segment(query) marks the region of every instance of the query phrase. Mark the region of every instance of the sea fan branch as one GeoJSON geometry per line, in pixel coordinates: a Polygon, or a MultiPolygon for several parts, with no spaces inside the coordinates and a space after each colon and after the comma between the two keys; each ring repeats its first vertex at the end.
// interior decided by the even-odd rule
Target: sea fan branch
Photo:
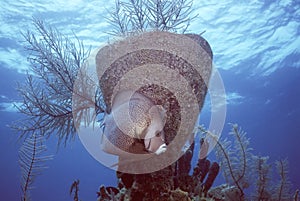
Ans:
{"type": "Polygon", "coordinates": [[[32,188],[33,183],[36,176],[37,175],[41,174],[41,171],[47,167],[44,165],[45,161],[52,159],[52,156],[41,156],[42,153],[46,150],[46,146],[43,143],[43,137],[40,135],[33,134],[32,136],[27,138],[24,142],[22,146],[19,151],[19,163],[21,170],[22,175],[21,178],[21,184],[22,194],[23,194],[21,198],[22,201],[29,201],[30,199],[29,192],[32,188]]]}
{"type": "Polygon", "coordinates": [[[299,199],[298,200],[299,194],[299,190],[297,189],[295,193],[293,199],[295,200],[293,201],[298,201],[299,199]]]}
{"type": "MultiPolygon", "coordinates": [[[[31,65],[29,73],[24,84],[18,84],[17,89],[22,99],[22,105],[17,107],[20,113],[24,114],[28,118],[13,123],[11,127],[19,132],[21,137],[31,135],[36,132],[48,137],[54,133],[59,137],[58,143],[64,141],[65,145],[69,138],[74,138],[76,131],[74,125],[74,121],[72,111],[72,97],[74,84],[79,70],[89,56],[90,50],[85,50],[83,43],[75,36],[76,42],[72,42],[69,38],[65,36],[55,29],[50,26],[45,25],[42,20],[33,19],[36,33],[29,31],[22,33],[27,43],[26,49],[30,54],[28,58],[31,65]]],[[[87,100],[87,96],[83,97],[87,101],[91,102],[99,114],[104,111],[97,98],[102,95],[95,95],[95,100],[87,100]]],[[[90,110],[88,108],[78,108],[82,111],[90,110]]],[[[82,94],[78,94],[80,97],[82,94]]]]}
{"type": "Polygon", "coordinates": [[[275,193],[273,195],[273,200],[282,201],[292,200],[291,191],[291,184],[289,180],[287,175],[288,173],[288,163],[287,159],[282,160],[276,161],[276,165],[278,173],[280,177],[280,179],[279,183],[275,189],[275,193]]]}
{"type": "Polygon", "coordinates": [[[207,134],[215,141],[216,145],[216,155],[220,162],[220,166],[222,167],[225,179],[228,183],[232,183],[234,185],[239,189],[240,193],[240,199],[244,199],[244,188],[248,188],[250,181],[249,183],[250,167],[251,165],[249,160],[253,157],[250,153],[251,149],[248,147],[249,143],[249,139],[246,138],[246,133],[239,129],[237,124],[231,124],[232,128],[230,133],[234,138],[234,152],[230,146],[232,143],[227,140],[220,140],[214,136],[216,135],[206,130],[202,127],[199,127],[200,131],[207,134]]]}
{"type": "Polygon", "coordinates": [[[242,168],[241,173],[237,179],[237,183],[238,182],[245,176],[247,162],[246,161],[246,152],[244,142],[243,144],[241,137],[242,139],[242,135],[244,135],[243,131],[240,129],[239,131],[238,128],[237,124],[233,124],[232,126],[232,130],[231,132],[234,136],[235,134],[236,139],[238,143],[237,143],[239,147],[239,150],[241,150],[241,157],[240,157],[242,160],[242,168]]]}
{"type": "Polygon", "coordinates": [[[256,162],[254,169],[258,172],[257,173],[255,176],[257,177],[256,185],[256,189],[254,194],[253,195],[254,199],[258,201],[270,200],[271,196],[270,180],[270,175],[271,165],[267,163],[269,157],[254,156],[253,160],[256,162]]]}
{"type": "Polygon", "coordinates": [[[189,17],[193,11],[192,6],[192,0],[172,0],[174,1],[166,0],[131,0],[127,1],[115,0],[115,8],[113,11],[109,11],[110,16],[107,18],[110,23],[113,27],[113,30],[109,34],[116,35],[128,35],[141,32],[147,30],[153,30],[171,31],[176,32],[181,31],[183,34],[189,26],[191,21],[198,16],[189,17]]]}
{"type": "Polygon", "coordinates": [[[221,160],[221,167],[223,167],[223,171],[227,168],[229,172],[229,174],[225,171],[225,176],[227,179],[230,175],[234,183],[240,191],[243,196],[243,190],[238,181],[235,177],[234,169],[231,162],[230,155],[228,152],[228,142],[227,144],[225,140],[222,144],[215,136],[217,136],[216,135],[208,131],[203,127],[200,126],[199,129],[202,132],[209,135],[216,143],[218,150],[216,154],[217,154],[218,158],[224,157],[224,160],[221,160]]]}
{"type": "Polygon", "coordinates": [[[73,191],[74,191],[74,195],[73,200],[75,201],[79,201],[78,193],[79,191],[79,182],[80,182],[78,178],[77,180],[73,182],[70,188],[70,191],[69,192],[71,196],[73,191]]]}

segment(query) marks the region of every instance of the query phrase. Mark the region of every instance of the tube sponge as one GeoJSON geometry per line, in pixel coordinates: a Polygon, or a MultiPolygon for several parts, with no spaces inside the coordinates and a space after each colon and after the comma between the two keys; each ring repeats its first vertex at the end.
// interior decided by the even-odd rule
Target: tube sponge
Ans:
{"type": "Polygon", "coordinates": [[[220,166],[217,164],[219,163],[213,162],[209,170],[208,176],[203,186],[203,191],[206,192],[210,189],[213,184],[213,183],[219,172],[220,166]]]}

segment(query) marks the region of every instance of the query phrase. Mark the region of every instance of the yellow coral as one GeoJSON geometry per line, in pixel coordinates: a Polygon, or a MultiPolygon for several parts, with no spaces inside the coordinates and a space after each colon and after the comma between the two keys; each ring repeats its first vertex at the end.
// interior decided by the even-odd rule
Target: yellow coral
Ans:
{"type": "Polygon", "coordinates": [[[178,189],[171,191],[171,199],[169,200],[174,201],[191,201],[191,200],[188,195],[188,193],[179,189],[178,189]]]}

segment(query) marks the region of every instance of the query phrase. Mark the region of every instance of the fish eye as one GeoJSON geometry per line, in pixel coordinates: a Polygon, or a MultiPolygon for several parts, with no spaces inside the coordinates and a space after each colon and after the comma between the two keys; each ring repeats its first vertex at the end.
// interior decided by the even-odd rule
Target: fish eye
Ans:
{"type": "Polygon", "coordinates": [[[160,137],[161,136],[161,132],[159,132],[157,131],[155,135],[156,137],[160,137]]]}

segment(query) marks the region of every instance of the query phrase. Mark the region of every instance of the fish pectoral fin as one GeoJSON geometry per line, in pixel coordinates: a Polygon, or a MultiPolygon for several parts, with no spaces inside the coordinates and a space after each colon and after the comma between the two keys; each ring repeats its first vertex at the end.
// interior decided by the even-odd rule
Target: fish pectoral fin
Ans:
{"type": "Polygon", "coordinates": [[[143,127],[137,126],[133,129],[135,129],[134,132],[134,138],[139,139],[139,140],[144,139],[147,132],[147,128],[148,130],[147,126],[143,127]]]}

